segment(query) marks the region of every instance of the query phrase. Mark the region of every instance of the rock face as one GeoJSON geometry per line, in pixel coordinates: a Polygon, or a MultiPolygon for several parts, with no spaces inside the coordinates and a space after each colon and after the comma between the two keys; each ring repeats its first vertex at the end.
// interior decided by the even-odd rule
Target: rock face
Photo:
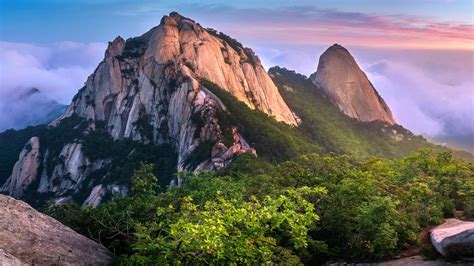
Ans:
{"type": "Polygon", "coordinates": [[[430,235],[431,241],[436,250],[444,256],[449,257],[474,257],[474,222],[462,221],[455,219],[449,219],[445,222],[432,230],[430,235]]]}
{"type": "Polygon", "coordinates": [[[360,121],[368,122],[378,120],[383,121],[389,124],[394,124],[396,123],[387,104],[382,99],[350,53],[343,47],[335,43],[321,55],[316,73],[312,74],[310,78],[315,85],[322,89],[325,93],[339,109],[347,115],[360,121]]]}
{"type": "Polygon", "coordinates": [[[14,256],[5,252],[3,249],[0,249],[0,265],[5,266],[18,266],[27,265],[14,256]]]}
{"type": "Polygon", "coordinates": [[[24,202],[0,194],[0,264],[5,265],[30,265],[34,264],[39,265],[108,265],[111,261],[111,255],[105,247],[75,232],[71,229],[63,225],[54,219],[38,212],[24,202]]]}
{"type": "Polygon", "coordinates": [[[15,197],[21,197],[28,186],[35,181],[38,175],[38,169],[41,163],[40,150],[40,143],[38,137],[32,137],[25,145],[19,156],[19,160],[15,164],[11,175],[1,189],[1,191],[6,192],[15,197]]]}
{"type": "Polygon", "coordinates": [[[283,100],[276,87],[262,66],[259,60],[250,49],[243,47],[234,40],[203,28],[192,20],[175,13],[163,17],[160,25],[141,36],[125,41],[119,36],[109,44],[104,60],[87,80],[85,87],[80,90],[62,118],[75,114],[87,119],[105,121],[110,134],[116,139],[129,138],[157,143],[174,142],[178,152],[180,169],[185,169],[184,160],[199,143],[208,139],[218,139],[220,132],[213,109],[219,108],[214,96],[200,84],[200,79],[206,79],[220,86],[252,108],[256,108],[283,122],[296,125],[295,117],[283,100]],[[152,134],[145,135],[137,125],[142,121],[152,126],[152,134]],[[204,120],[205,126],[198,129],[191,119],[197,115],[204,120]],[[192,137],[196,130],[200,131],[199,138],[192,137]]]}
{"type": "MultiPolygon", "coordinates": [[[[224,133],[216,112],[227,112],[226,108],[215,94],[203,84],[214,83],[254,109],[258,109],[279,121],[297,126],[296,118],[284,101],[275,85],[252,50],[244,47],[234,39],[210,29],[205,29],[192,20],[174,12],[163,17],[160,24],[141,36],[125,40],[119,37],[109,43],[103,60],[76,95],[64,114],[49,125],[56,126],[69,117],[78,117],[90,122],[90,131],[99,123],[105,124],[105,129],[115,140],[130,139],[148,144],[168,144],[173,146],[177,154],[177,170],[216,169],[224,167],[238,154],[246,152],[256,152],[234,127],[231,143],[224,141],[224,133]],[[211,156],[191,166],[187,161],[198,147],[211,142],[211,156]]],[[[20,180],[25,188],[39,178],[39,186],[35,190],[40,193],[50,193],[57,202],[64,203],[72,200],[71,195],[81,188],[91,173],[109,164],[110,160],[92,160],[85,155],[80,141],[74,139],[64,146],[59,154],[45,145],[40,156],[30,159],[37,163],[42,159],[42,173],[29,172],[12,175],[12,180],[20,180]],[[23,174],[25,178],[16,177],[23,174]]],[[[97,205],[110,190],[116,188],[116,184],[96,183],[87,192],[88,196],[84,204],[97,205]]],[[[21,192],[6,190],[10,195],[21,196],[21,192]]],[[[20,169],[27,162],[22,162],[25,152],[18,163],[20,169]]]]}

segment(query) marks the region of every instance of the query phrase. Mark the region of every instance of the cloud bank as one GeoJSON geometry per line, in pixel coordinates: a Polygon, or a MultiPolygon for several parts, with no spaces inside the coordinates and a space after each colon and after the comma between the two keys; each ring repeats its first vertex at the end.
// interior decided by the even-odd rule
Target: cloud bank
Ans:
{"type": "Polygon", "coordinates": [[[31,117],[36,117],[34,114],[44,112],[39,107],[37,97],[21,97],[32,88],[38,88],[41,92],[42,101],[53,100],[65,104],[71,101],[72,97],[83,84],[88,76],[94,69],[103,56],[107,44],[99,43],[89,43],[85,44],[70,42],[56,43],[48,46],[42,45],[20,43],[0,42],[0,131],[10,128],[19,128],[24,127],[31,117]],[[26,121],[20,121],[19,117],[29,117],[26,121]],[[31,114],[18,114],[21,112],[31,112],[31,114]]]}
{"type": "MultiPolygon", "coordinates": [[[[474,79],[473,75],[474,69],[473,52],[465,51],[412,51],[389,49],[375,49],[346,46],[364,71],[380,94],[386,101],[395,117],[397,122],[417,134],[421,134],[439,144],[446,144],[474,152],[474,79]]],[[[266,44],[256,49],[262,57],[262,61],[266,67],[278,65],[293,69],[307,76],[316,71],[319,57],[327,47],[317,46],[277,46],[270,44],[266,44]]]]}
{"type": "MultiPolygon", "coordinates": [[[[399,123],[415,132],[423,135],[439,143],[446,142],[452,146],[474,151],[474,79],[458,80],[452,83],[444,82],[436,78],[436,72],[427,73],[426,69],[421,69],[409,63],[398,61],[381,60],[367,67],[367,74],[386,100],[399,123]]],[[[453,77],[456,78],[456,73],[451,72],[453,77]]]]}
{"type": "Polygon", "coordinates": [[[310,6],[300,6],[273,8],[235,8],[221,5],[213,6],[203,6],[199,5],[195,7],[200,12],[188,10],[192,13],[196,13],[198,17],[203,16],[200,21],[219,26],[219,30],[233,34],[238,38],[242,37],[249,42],[272,41],[281,43],[306,45],[323,44],[330,44],[338,42],[353,46],[419,49],[455,49],[474,50],[474,26],[465,22],[443,21],[431,18],[396,14],[392,15],[342,11],[333,9],[310,6]]]}

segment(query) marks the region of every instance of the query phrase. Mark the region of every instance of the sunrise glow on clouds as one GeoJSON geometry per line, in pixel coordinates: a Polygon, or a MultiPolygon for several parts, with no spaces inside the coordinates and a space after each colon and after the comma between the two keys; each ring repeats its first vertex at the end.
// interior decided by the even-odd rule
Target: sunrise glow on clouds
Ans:
{"type": "MultiPolygon", "coordinates": [[[[272,1],[246,0],[232,2],[213,0],[199,1],[177,0],[171,1],[91,0],[71,1],[46,0],[42,1],[25,0],[9,1],[0,0],[0,57],[1,63],[0,88],[0,105],[19,89],[35,86],[48,93],[51,98],[68,103],[101,59],[107,42],[119,35],[127,38],[140,35],[159,24],[162,16],[172,11],[176,11],[197,21],[205,27],[211,27],[230,35],[257,52],[265,67],[280,65],[307,75],[316,70],[319,56],[330,45],[337,42],[349,49],[380,93],[389,104],[398,122],[418,134],[441,140],[453,140],[458,146],[474,151],[474,27],[472,1],[419,0],[353,1],[340,0],[330,1],[313,1],[309,0],[291,1],[276,0],[272,1]]],[[[0,122],[7,118],[0,113],[0,122]]]]}
{"type": "Polygon", "coordinates": [[[224,24],[223,26],[231,31],[256,39],[269,39],[283,43],[316,44],[325,44],[337,41],[347,45],[384,48],[391,48],[459,50],[474,50],[474,25],[461,22],[448,22],[401,15],[379,15],[304,7],[293,8],[240,10],[236,9],[222,10],[218,17],[224,21],[231,20],[230,25],[224,24]],[[233,23],[239,17],[247,17],[240,21],[237,28],[233,23]]]}

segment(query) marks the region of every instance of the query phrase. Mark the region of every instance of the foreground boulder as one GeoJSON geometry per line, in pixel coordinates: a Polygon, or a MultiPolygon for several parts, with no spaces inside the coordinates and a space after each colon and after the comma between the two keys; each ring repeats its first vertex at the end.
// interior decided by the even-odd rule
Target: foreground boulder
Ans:
{"type": "Polygon", "coordinates": [[[449,257],[474,257],[474,222],[461,221],[457,219],[447,219],[446,222],[438,226],[432,230],[430,237],[432,243],[436,250],[444,256],[449,257]]]}
{"type": "Polygon", "coordinates": [[[3,249],[0,249],[0,265],[5,266],[14,266],[25,265],[24,263],[14,256],[5,252],[3,249]]]}
{"type": "Polygon", "coordinates": [[[54,265],[108,265],[111,261],[111,255],[105,247],[77,233],[49,216],[40,213],[24,202],[0,194],[0,265],[15,265],[25,264],[54,265]]]}

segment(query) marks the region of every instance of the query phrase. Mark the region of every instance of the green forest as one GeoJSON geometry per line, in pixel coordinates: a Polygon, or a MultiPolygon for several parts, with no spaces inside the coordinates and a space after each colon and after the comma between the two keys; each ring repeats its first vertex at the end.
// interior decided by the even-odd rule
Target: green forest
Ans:
{"type": "Polygon", "coordinates": [[[227,168],[221,172],[179,173],[184,182],[182,186],[168,186],[159,192],[159,177],[153,173],[153,165],[142,163],[133,174],[130,195],[116,198],[95,208],[70,205],[48,207],[46,212],[84,235],[101,242],[116,255],[117,263],[126,264],[260,264],[271,263],[289,265],[322,263],[329,260],[362,261],[371,261],[389,258],[405,250],[416,248],[429,257],[435,254],[429,243],[423,242],[419,234],[426,227],[438,224],[446,217],[452,217],[455,210],[462,210],[471,218],[474,214],[474,165],[454,159],[451,153],[435,153],[429,150],[420,150],[404,158],[395,160],[376,158],[361,160],[349,155],[305,155],[296,159],[276,164],[270,164],[250,154],[241,155],[227,168]]]}

